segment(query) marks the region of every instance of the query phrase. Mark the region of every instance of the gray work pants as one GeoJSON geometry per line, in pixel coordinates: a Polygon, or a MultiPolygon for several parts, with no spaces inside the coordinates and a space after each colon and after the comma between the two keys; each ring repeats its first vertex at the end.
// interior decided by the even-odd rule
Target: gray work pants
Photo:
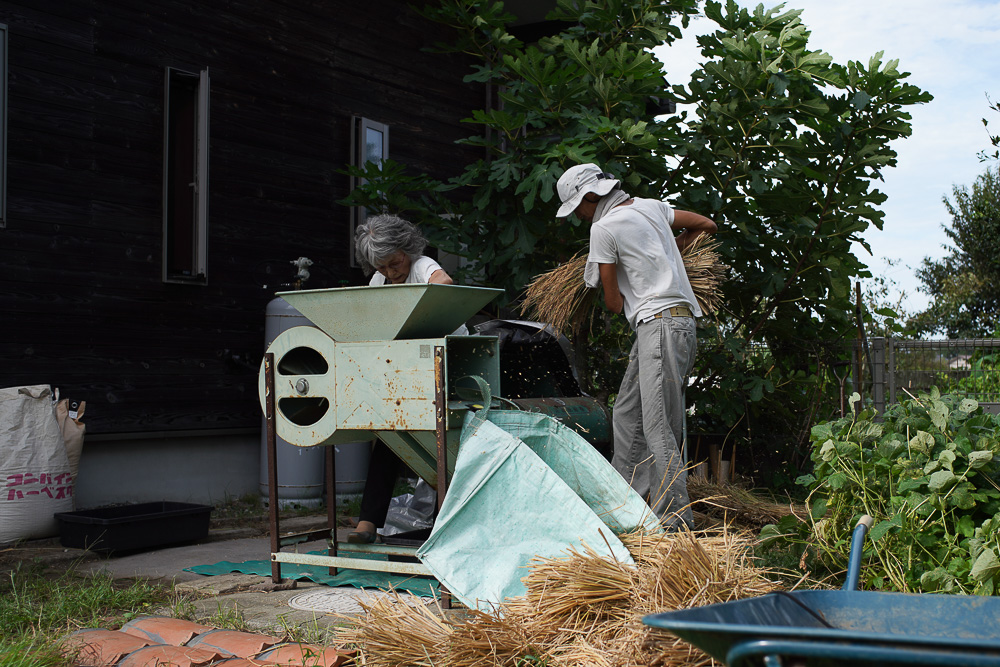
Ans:
{"type": "Polygon", "coordinates": [[[694,363],[697,343],[694,318],[688,317],[673,317],[665,312],[663,317],[639,324],[626,371],[613,410],[614,442],[613,466],[649,504],[665,526],[674,526],[681,520],[692,526],[692,516],[687,493],[686,475],[680,451],[684,402],[684,388],[694,363]]]}

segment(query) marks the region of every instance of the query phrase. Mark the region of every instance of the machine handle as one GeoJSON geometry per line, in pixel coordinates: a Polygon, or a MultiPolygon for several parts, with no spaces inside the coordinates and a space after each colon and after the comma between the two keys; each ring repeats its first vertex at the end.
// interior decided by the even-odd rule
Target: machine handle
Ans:
{"type": "Polygon", "coordinates": [[[860,574],[862,556],[865,537],[868,531],[872,526],[874,522],[874,518],[866,514],[859,519],[853,531],[852,540],[847,573],[843,590],[848,591],[853,591],[857,590],[860,574]]]}

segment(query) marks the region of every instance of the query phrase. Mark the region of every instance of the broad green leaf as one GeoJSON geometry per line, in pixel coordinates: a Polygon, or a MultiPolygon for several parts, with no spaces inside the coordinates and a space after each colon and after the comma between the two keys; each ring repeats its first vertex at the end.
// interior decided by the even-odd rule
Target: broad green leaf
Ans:
{"type": "Polygon", "coordinates": [[[966,413],[972,413],[980,406],[977,400],[969,398],[965,398],[960,402],[959,410],[966,413]]]}
{"type": "Polygon", "coordinates": [[[952,487],[959,478],[950,470],[939,470],[931,475],[928,484],[929,490],[935,493],[941,493],[952,487]]]}
{"type": "Polygon", "coordinates": [[[947,422],[949,411],[947,406],[942,402],[936,399],[932,404],[930,411],[932,421],[937,428],[943,432],[947,430],[947,422]]]}
{"type": "Polygon", "coordinates": [[[813,426],[810,431],[811,437],[813,441],[824,441],[833,437],[832,428],[830,422],[825,422],[813,426]]]}
{"type": "Polygon", "coordinates": [[[948,504],[953,507],[963,510],[970,510],[976,506],[976,502],[970,490],[974,488],[970,483],[964,482],[956,487],[949,493],[948,500],[948,504]]]}
{"type": "Polygon", "coordinates": [[[940,463],[942,467],[953,471],[953,464],[957,457],[954,451],[946,449],[939,454],[937,459],[940,463]]]}
{"type": "Polygon", "coordinates": [[[915,509],[923,505],[928,497],[924,494],[912,491],[906,496],[906,502],[911,508],[915,509]]]}
{"type": "Polygon", "coordinates": [[[930,433],[920,430],[910,439],[909,444],[910,449],[925,455],[930,455],[934,446],[934,438],[930,433]]]}
{"type": "Polygon", "coordinates": [[[920,576],[920,585],[924,592],[950,592],[954,587],[954,576],[950,574],[942,567],[937,567],[932,570],[924,573],[920,576]]]}
{"type": "Polygon", "coordinates": [[[784,533],[774,524],[767,524],[761,530],[759,536],[762,546],[768,546],[780,539],[784,537],[784,533]]]}
{"type": "Polygon", "coordinates": [[[976,581],[984,582],[993,579],[1000,571],[1000,561],[992,548],[986,548],[980,554],[971,568],[970,575],[976,581]]]}
{"type": "Polygon", "coordinates": [[[819,498],[814,501],[810,507],[810,516],[814,521],[822,518],[827,513],[827,500],[824,498],[819,498]]]}
{"type": "Polygon", "coordinates": [[[858,440],[863,443],[876,439],[883,434],[883,425],[876,422],[867,422],[859,424],[856,430],[858,440]]]}
{"type": "Polygon", "coordinates": [[[926,478],[920,478],[918,479],[905,479],[900,481],[897,488],[900,493],[905,493],[919,488],[927,482],[926,478]]]}
{"type": "Polygon", "coordinates": [[[821,446],[819,454],[821,459],[826,462],[831,462],[837,457],[837,450],[835,442],[832,439],[828,440],[821,446]]]}
{"type": "Polygon", "coordinates": [[[844,487],[848,481],[846,474],[839,472],[831,475],[827,480],[828,485],[834,490],[838,490],[844,487]]]}
{"type": "Polygon", "coordinates": [[[795,481],[796,485],[808,487],[816,481],[815,475],[811,474],[807,474],[798,477],[795,481]]]}
{"type": "Polygon", "coordinates": [[[989,451],[974,451],[969,454],[969,464],[971,468],[976,469],[982,468],[993,460],[993,453],[989,451]]]}
{"type": "Polygon", "coordinates": [[[876,449],[879,456],[885,459],[893,459],[906,444],[894,439],[886,439],[879,443],[876,449]]]}
{"type": "Polygon", "coordinates": [[[890,520],[882,520],[877,523],[871,530],[869,535],[872,542],[879,542],[889,530],[896,525],[890,520]]]}

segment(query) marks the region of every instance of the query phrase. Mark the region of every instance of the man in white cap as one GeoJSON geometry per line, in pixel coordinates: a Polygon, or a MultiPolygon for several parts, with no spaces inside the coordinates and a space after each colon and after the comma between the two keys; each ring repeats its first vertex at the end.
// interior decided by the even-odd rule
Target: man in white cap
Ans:
{"type": "Polygon", "coordinates": [[[700,214],[675,209],[660,200],[634,198],[622,191],[620,182],[594,164],[583,164],[568,168],[556,183],[561,203],[557,217],[573,215],[591,224],[590,248],[585,279],[590,288],[602,283],[606,306],[614,313],[623,313],[636,333],[628,364],[613,410],[614,440],[613,466],[651,506],[665,526],[693,525],[680,449],[682,435],[683,391],[694,362],[696,347],[695,317],[702,316],[688,278],[679,252],[702,233],[715,233],[718,225],[700,214]]]}

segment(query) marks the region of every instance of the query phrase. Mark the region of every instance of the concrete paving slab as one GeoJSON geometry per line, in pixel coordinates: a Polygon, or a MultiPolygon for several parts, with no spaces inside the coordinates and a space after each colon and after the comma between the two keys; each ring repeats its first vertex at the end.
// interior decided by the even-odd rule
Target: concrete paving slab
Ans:
{"type": "Polygon", "coordinates": [[[323,586],[310,582],[297,582],[298,586],[294,589],[268,592],[256,591],[240,591],[217,596],[198,599],[192,602],[191,610],[196,619],[226,618],[238,614],[246,626],[253,631],[262,632],[281,633],[290,628],[315,629],[317,632],[342,625],[343,621],[331,615],[320,612],[293,609],[287,602],[304,590],[323,586]]]}
{"type": "MultiPolygon", "coordinates": [[[[90,557],[81,571],[97,572],[104,571],[116,578],[142,578],[164,583],[170,582],[177,583],[206,579],[204,575],[185,572],[185,568],[224,561],[239,562],[254,560],[270,561],[270,540],[268,536],[238,537],[237,530],[210,531],[208,539],[192,544],[164,548],[131,554],[90,557]],[[218,539],[224,536],[233,536],[235,539],[218,539]]],[[[281,523],[282,533],[294,533],[321,529],[325,524],[325,517],[314,517],[285,518],[281,523]]],[[[327,548],[326,540],[317,540],[281,549],[287,551],[308,552],[327,548]]],[[[350,528],[338,529],[338,539],[345,540],[350,528]]]]}
{"type": "MultiPolygon", "coordinates": [[[[84,570],[91,572],[106,572],[115,578],[142,578],[164,582],[171,581],[175,583],[203,579],[204,575],[185,572],[185,568],[224,561],[241,562],[251,560],[270,560],[270,543],[268,537],[258,537],[216,541],[160,549],[121,556],[114,555],[87,563],[84,570]]],[[[326,544],[320,541],[315,548],[323,548],[326,544]]]]}

